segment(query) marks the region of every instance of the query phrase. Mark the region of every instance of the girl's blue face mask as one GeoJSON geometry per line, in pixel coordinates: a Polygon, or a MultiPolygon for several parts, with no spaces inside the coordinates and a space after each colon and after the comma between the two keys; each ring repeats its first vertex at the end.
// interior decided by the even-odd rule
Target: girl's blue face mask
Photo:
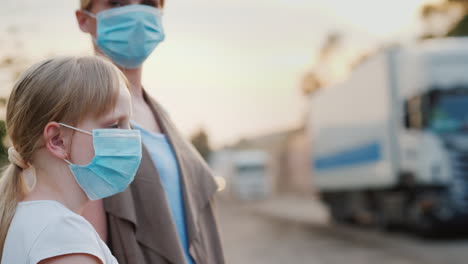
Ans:
{"type": "Polygon", "coordinates": [[[97,20],[97,37],[95,41],[100,50],[114,62],[121,67],[130,69],[139,67],[143,63],[156,47],[165,37],[161,21],[162,13],[161,9],[152,7],[145,5],[127,5],[127,6],[109,9],[100,12],[96,15],[85,10],[83,12],[97,20]]]}
{"type": "Polygon", "coordinates": [[[65,160],[69,165],[71,171],[79,185],[84,191],[90,200],[98,200],[115,194],[124,191],[132,182],[140,164],[142,155],[141,138],[139,130],[113,129],[93,129],[92,133],[61,123],[59,124],[63,126],[93,136],[93,143],[95,155],[91,163],[85,166],[77,165],[65,160]]]}

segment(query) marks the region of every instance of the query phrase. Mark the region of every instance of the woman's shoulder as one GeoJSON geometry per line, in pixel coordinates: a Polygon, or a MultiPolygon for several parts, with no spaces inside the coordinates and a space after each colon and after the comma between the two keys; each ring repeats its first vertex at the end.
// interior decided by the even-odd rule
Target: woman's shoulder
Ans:
{"type": "Polygon", "coordinates": [[[80,253],[90,254],[99,258],[105,263],[102,245],[98,235],[89,222],[79,215],[73,212],[58,202],[52,201],[28,201],[19,203],[7,236],[5,246],[12,247],[21,247],[24,252],[32,264],[48,258],[67,254],[80,253]]]}

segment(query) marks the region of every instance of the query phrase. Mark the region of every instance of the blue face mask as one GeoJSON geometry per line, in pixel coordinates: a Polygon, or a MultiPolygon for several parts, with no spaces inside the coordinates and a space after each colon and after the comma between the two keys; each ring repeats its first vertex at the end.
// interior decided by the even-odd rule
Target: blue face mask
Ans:
{"type": "Polygon", "coordinates": [[[73,175],[90,200],[98,200],[115,194],[124,191],[133,180],[139,166],[142,155],[141,138],[139,130],[113,129],[93,129],[93,133],[88,132],[62,123],[59,124],[63,126],[93,136],[93,143],[95,155],[91,163],[85,166],[76,165],[67,160],[64,160],[68,163],[73,175]]]}
{"type": "Polygon", "coordinates": [[[160,9],[144,5],[129,5],[122,7],[114,8],[102,11],[95,15],[85,10],[82,11],[97,20],[97,38],[95,41],[100,50],[117,64],[124,68],[136,68],[140,66],[152,52],[159,43],[163,41],[165,37],[161,20],[162,12],[160,9]]]}

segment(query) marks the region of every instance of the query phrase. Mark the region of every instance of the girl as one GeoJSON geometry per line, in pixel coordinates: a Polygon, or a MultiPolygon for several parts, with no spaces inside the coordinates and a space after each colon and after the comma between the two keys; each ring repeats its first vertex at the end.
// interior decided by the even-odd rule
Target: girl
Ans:
{"type": "Polygon", "coordinates": [[[9,165],[0,180],[0,250],[2,264],[26,264],[33,263],[50,264],[63,263],[116,264],[117,262],[90,223],[80,216],[84,207],[89,200],[101,199],[124,190],[132,181],[141,160],[141,141],[139,131],[129,130],[129,120],[131,112],[130,96],[126,83],[125,78],[113,64],[99,57],[67,57],[46,60],[35,65],[22,74],[12,90],[7,107],[7,132],[11,140],[13,147],[9,149],[9,165]]]}

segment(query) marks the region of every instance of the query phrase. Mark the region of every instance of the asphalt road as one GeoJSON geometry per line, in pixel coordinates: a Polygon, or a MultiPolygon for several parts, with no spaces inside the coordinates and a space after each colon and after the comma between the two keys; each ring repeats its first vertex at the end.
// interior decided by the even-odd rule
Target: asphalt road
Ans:
{"type": "Polygon", "coordinates": [[[468,262],[468,239],[424,240],[403,233],[388,233],[359,228],[329,225],[309,225],[304,223],[294,222],[258,214],[250,205],[229,203],[218,203],[218,213],[221,232],[227,261],[232,264],[242,263],[269,264],[306,264],[403,264],[459,264],[468,262]]]}

